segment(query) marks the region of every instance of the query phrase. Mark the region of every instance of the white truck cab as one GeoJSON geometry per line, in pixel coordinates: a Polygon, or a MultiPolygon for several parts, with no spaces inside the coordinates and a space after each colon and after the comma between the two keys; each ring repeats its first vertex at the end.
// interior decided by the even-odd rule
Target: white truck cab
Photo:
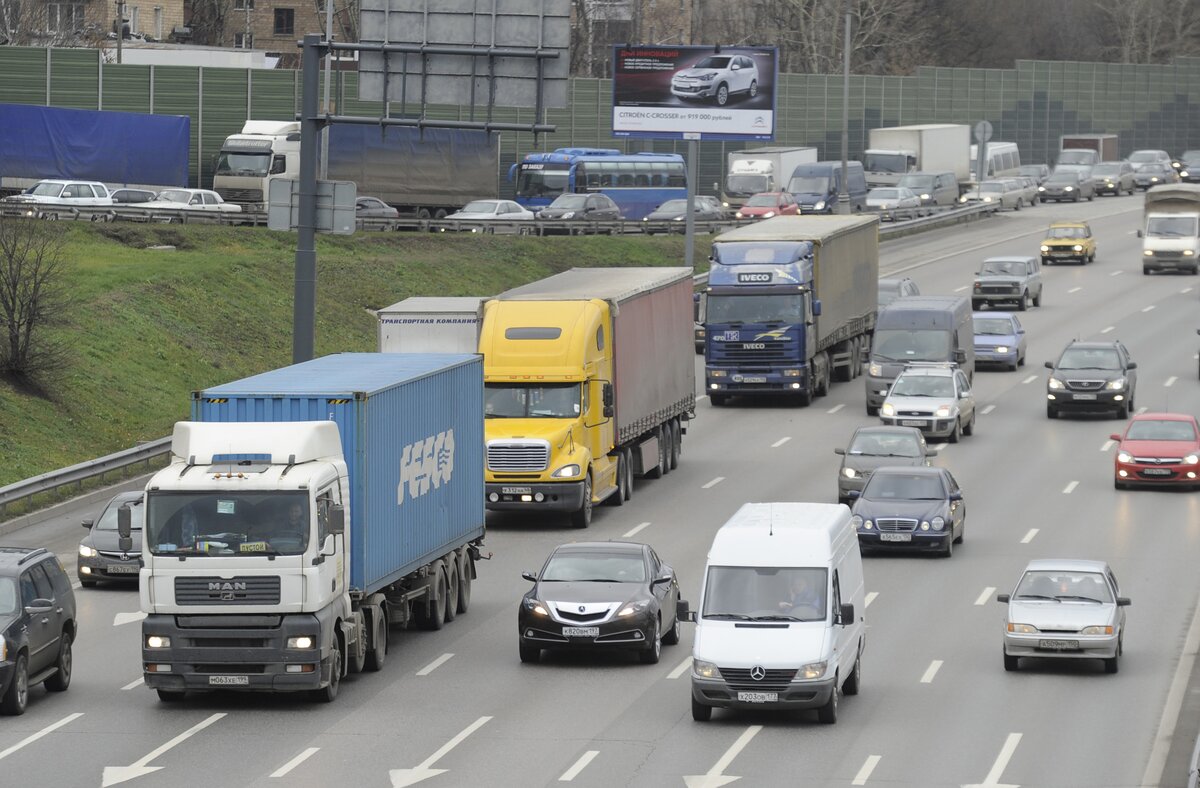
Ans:
{"type": "Polygon", "coordinates": [[[213,176],[213,188],[226,202],[240,205],[243,211],[262,211],[269,197],[269,182],[277,178],[296,179],[299,174],[300,123],[295,121],[257,121],[249,120],[244,123],[241,133],[229,136],[222,145],[213,176]]]}
{"type": "Polygon", "coordinates": [[[1144,207],[1144,229],[1137,232],[1143,239],[1143,273],[1148,274],[1158,271],[1185,271],[1192,274],[1200,273],[1200,184],[1189,184],[1155,186],[1146,192],[1144,207]]]}

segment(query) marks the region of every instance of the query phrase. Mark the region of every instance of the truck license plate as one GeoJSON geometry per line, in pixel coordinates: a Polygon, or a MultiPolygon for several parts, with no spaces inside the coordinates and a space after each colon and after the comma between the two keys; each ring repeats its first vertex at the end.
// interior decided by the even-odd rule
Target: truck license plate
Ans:
{"type": "Polygon", "coordinates": [[[561,629],[564,637],[586,637],[595,638],[599,636],[599,627],[571,627],[565,626],[561,629]]]}
{"type": "Polygon", "coordinates": [[[525,486],[506,486],[502,487],[502,494],[527,494],[531,493],[531,487],[525,486]]]}
{"type": "Polygon", "coordinates": [[[1097,399],[1097,395],[1093,393],[1077,393],[1072,396],[1076,400],[1092,401],[1097,399]]]}
{"type": "Polygon", "coordinates": [[[107,566],[106,571],[110,574],[139,574],[139,567],[136,565],[130,565],[112,564],[107,566]]]}
{"type": "Polygon", "coordinates": [[[764,376],[744,376],[741,382],[748,383],[754,383],[761,384],[767,382],[767,378],[764,376]]]}
{"type": "Polygon", "coordinates": [[[1039,641],[1038,647],[1041,649],[1052,650],[1074,650],[1079,648],[1078,641],[1072,640],[1051,640],[1043,639],[1039,641]]]}
{"type": "Polygon", "coordinates": [[[247,675],[214,675],[209,677],[208,684],[216,686],[244,686],[249,684],[249,680],[247,675]]]}
{"type": "Polygon", "coordinates": [[[778,701],[778,692],[747,692],[739,691],[737,696],[738,702],[757,703],[770,703],[778,701]]]}
{"type": "Polygon", "coordinates": [[[879,533],[880,541],[887,542],[911,542],[912,535],[907,533],[879,533]]]}

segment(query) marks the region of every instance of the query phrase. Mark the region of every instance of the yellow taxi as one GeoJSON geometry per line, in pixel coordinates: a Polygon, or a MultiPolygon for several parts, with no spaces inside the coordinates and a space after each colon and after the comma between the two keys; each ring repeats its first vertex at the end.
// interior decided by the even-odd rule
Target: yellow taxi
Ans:
{"type": "Polygon", "coordinates": [[[1094,262],[1096,253],[1096,242],[1088,223],[1083,221],[1062,221],[1050,223],[1047,234],[1040,247],[1042,265],[1068,261],[1084,264],[1094,262]]]}

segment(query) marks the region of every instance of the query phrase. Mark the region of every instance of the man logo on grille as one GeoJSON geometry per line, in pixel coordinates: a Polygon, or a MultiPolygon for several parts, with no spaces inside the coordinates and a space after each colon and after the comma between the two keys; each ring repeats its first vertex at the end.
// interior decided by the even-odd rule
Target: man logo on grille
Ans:
{"type": "Polygon", "coordinates": [[[750,677],[755,681],[762,681],[766,676],[766,670],[761,666],[755,666],[750,669],[750,677]]]}

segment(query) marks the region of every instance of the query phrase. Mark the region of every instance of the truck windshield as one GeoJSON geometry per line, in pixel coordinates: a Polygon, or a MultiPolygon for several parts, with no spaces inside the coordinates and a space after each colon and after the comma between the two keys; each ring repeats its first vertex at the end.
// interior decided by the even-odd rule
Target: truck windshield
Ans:
{"type": "Polygon", "coordinates": [[[872,359],[876,361],[945,361],[950,358],[950,333],[944,330],[932,329],[917,330],[905,329],[876,330],[873,346],[872,359]]]}
{"type": "Polygon", "coordinates": [[[568,183],[568,170],[566,165],[559,169],[548,168],[548,165],[532,165],[522,164],[519,170],[516,192],[518,197],[552,197],[562,193],[566,190],[568,183]]]}
{"type": "Polygon", "coordinates": [[[907,172],[908,156],[903,153],[873,153],[867,152],[864,156],[863,166],[866,171],[874,172],[903,174],[907,172]]]}
{"type": "Polygon", "coordinates": [[[577,383],[527,385],[517,384],[486,384],[485,389],[485,418],[577,418],[581,412],[581,385],[577,383]]]}
{"type": "Polygon", "coordinates": [[[148,493],[144,541],[154,555],[224,556],[265,554],[282,555],[300,555],[307,549],[309,537],[309,503],[305,492],[152,492],[148,493]]]}
{"type": "Polygon", "coordinates": [[[795,324],[803,322],[805,318],[805,304],[803,294],[721,295],[709,295],[707,299],[706,316],[706,323],[715,324],[763,323],[784,323],[795,324]]]}
{"type": "Polygon", "coordinates": [[[769,187],[767,175],[759,174],[735,174],[727,177],[726,192],[731,195],[747,196],[767,191],[769,187]]]}
{"type": "Polygon", "coordinates": [[[827,176],[798,176],[791,179],[788,190],[791,194],[825,194],[829,192],[830,184],[830,178],[827,176]]]}
{"type": "Polygon", "coordinates": [[[218,175],[256,177],[265,177],[268,173],[271,157],[270,152],[256,153],[223,152],[219,155],[214,174],[218,175]]]}
{"type": "Polygon", "coordinates": [[[761,567],[709,566],[701,618],[713,620],[765,620],[822,621],[827,618],[827,605],[828,569],[821,567],[761,567]]]}
{"type": "Polygon", "coordinates": [[[1061,151],[1056,164],[1090,164],[1094,162],[1095,158],[1095,151],[1087,149],[1079,149],[1075,150],[1065,150],[1061,151]]]}
{"type": "Polygon", "coordinates": [[[899,181],[898,186],[908,188],[916,193],[927,192],[933,189],[933,176],[929,175],[919,175],[912,174],[903,176],[899,181]]]}
{"type": "Polygon", "coordinates": [[[1146,235],[1160,237],[1197,237],[1197,218],[1190,216],[1176,216],[1174,217],[1150,217],[1147,222],[1146,235]]]}

